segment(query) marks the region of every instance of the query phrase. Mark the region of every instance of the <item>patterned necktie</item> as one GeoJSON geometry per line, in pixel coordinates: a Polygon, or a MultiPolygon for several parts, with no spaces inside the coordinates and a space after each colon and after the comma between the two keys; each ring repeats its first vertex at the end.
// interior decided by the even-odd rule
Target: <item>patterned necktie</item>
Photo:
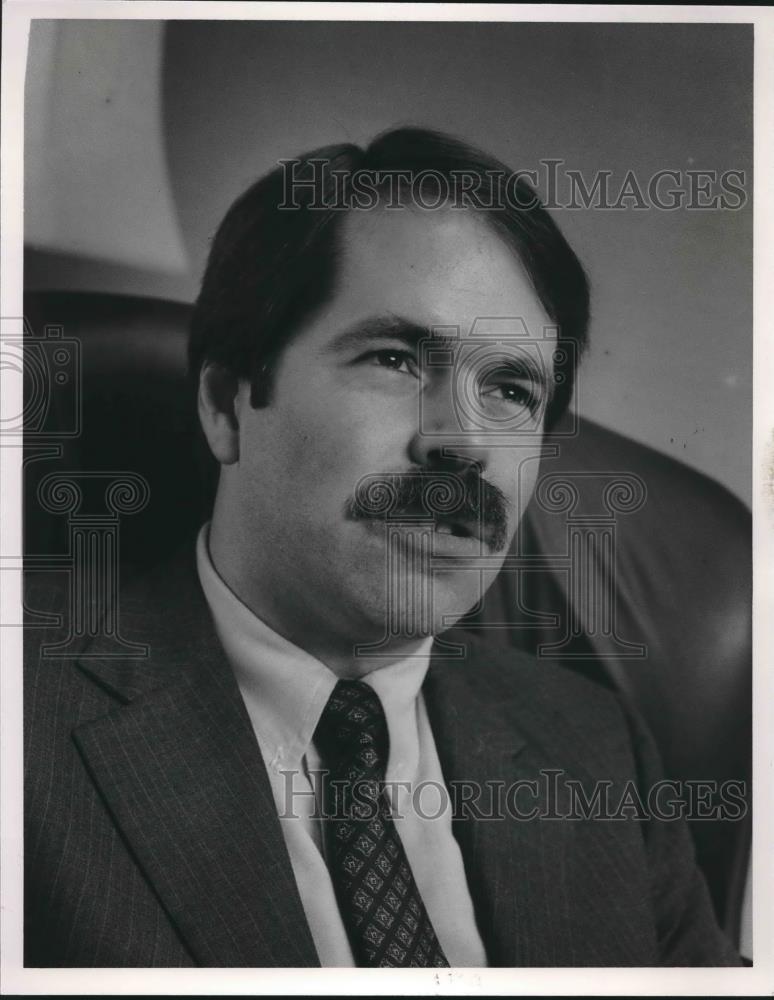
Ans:
{"type": "Polygon", "coordinates": [[[341,913],[358,967],[445,967],[449,966],[421,898],[383,790],[389,742],[385,715],[379,698],[370,686],[360,681],[339,681],[331,694],[313,737],[328,772],[324,786],[324,812],[329,866],[341,913]]]}

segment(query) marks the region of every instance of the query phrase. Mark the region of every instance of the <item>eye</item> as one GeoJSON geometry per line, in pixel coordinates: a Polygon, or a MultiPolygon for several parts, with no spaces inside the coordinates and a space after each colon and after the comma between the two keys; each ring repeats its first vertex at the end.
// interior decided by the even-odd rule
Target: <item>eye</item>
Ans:
{"type": "Polygon", "coordinates": [[[520,372],[516,373],[508,368],[491,372],[486,378],[481,386],[481,395],[496,400],[501,400],[516,406],[525,407],[533,411],[540,405],[540,399],[536,387],[529,377],[520,372]]]}
{"type": "Polygon", "coordinates": [[[533,405],[535,401],[530,389],[522,385],[514,384],[502,383],[497,386],[493,387],[492,392],[499,392],[504,400],[523,406],[529,406],[533,405]]]}
{"type": "Polygon", "coordinates": [[[413,375],[417,373],[417,366],[415,356],[410,352],[398,349],[383,349],[371,352],[366,356],[374,364],[379,366],[396,372],[409,374],[413,375]]]}

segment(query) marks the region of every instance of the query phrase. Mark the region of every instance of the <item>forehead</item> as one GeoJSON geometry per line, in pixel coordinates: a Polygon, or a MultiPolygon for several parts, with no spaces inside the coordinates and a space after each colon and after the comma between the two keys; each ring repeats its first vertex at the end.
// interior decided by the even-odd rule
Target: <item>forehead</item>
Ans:
{"type": "Polygon", "coordinates": [[[471,209],[426,211],[418,208],[390,210],[382,208],[369,212],[351,212],[343,222],[341,232],[341,255],[337,270],[336,292],[332,306],[352,319],[358,314],[369,315],[396,313],[427,327],[456,325],[464,338],[476,323],[476,331],[485,333],[489,324],[502,332],[505,320],[520,320],[519,328],[533,338],[542,338],[544,328],[552,325],[520,260],[486,220],[471,209]]]}

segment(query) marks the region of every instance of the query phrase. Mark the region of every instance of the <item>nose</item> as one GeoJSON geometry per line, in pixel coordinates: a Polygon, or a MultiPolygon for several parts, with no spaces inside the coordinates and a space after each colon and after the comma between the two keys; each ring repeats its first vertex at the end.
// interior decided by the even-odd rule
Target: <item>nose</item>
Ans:
{"type": "Polygon", "coordinates": [[[490,461],[491,449],[491,434],[478,428],[468,428],[462,427],[454,405],[451,387],[447,384],[424,393],[420,402],[420,411],[418,425],[409,445],[409,459],[421,468],[462,472],[469,467],[476,467],[480,475],[484,474],[490,461]]]}

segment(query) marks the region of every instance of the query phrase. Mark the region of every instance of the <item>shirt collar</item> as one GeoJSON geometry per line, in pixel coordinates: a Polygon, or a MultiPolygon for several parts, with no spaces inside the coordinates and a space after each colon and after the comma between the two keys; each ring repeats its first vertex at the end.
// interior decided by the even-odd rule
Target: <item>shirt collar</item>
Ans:
{"type": "MultiPolygon", "coordinates": [[[[208,522],[200,530],[197,541],[197,566],[202,588],[212,613],[216,630],[234,672],[252,722],[268,764],[276,769],[298,767],[310,744],[319,719],[338,678],[326,665],[277,633],[251,611],[231,590],[216,571],[209,554],[209,526],[208,522]]],[[[403,721],[414,716],[412,710],[428,669],[433,640],[430,636],[413,655],[374,670],[362,679],[374,689],[383,705],[391,739],[401,730],[403,721]]]]}

